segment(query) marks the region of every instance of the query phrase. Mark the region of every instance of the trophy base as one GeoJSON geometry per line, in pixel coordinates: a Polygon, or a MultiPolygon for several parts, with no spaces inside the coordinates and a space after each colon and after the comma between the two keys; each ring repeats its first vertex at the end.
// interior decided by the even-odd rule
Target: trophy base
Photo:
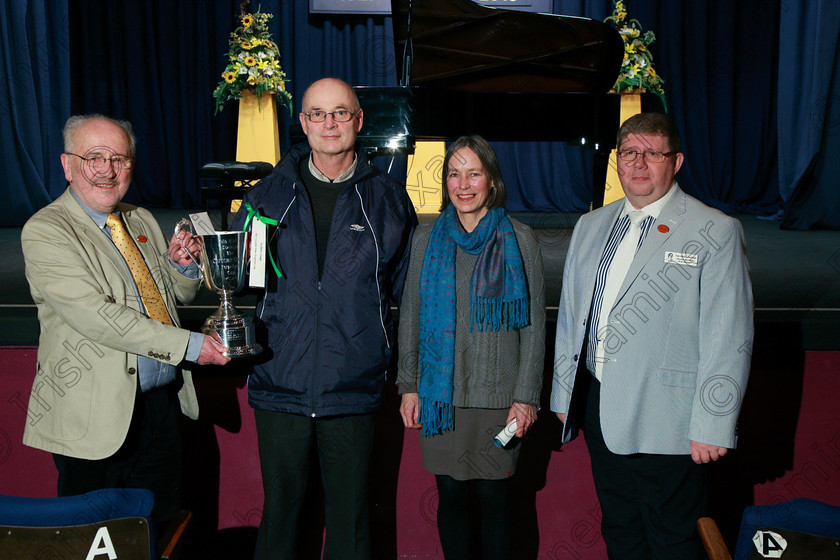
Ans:
{"type": "Polygon", "coordinates": [[[235,316],[224,316],[212,315],[206,320],[202,329],[203,333],[209,335],[217,333],[224,345],[228,347],[229,351],[224,353],[225,356],[232,358],[253,356],[259,354],[262,350],[262,346],[254,341],[254,330],[252,322],[245,315],[235,316]]]}

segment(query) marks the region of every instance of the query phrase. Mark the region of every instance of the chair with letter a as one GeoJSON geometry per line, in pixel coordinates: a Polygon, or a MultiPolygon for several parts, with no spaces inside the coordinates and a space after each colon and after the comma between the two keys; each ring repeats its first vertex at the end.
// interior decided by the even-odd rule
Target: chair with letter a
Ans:
{"type": "Polygon", "coordinates": [[[0,558],[20,560],[98,560],[113,559],[126,560],[173,559],[178,557],[181,539],[191,519],[191,512],[178,511],[160,539],[155,538],[148,519],[154,502],[153,492],[143,489],[103,489],[76,496],[53,498],[37,498],[0,495],[0,558]]]}
{"type": "Polygon", "coordinates": [[[731,555],[714,520],[708,517],[698,519],[697,526],[710,560],[762,560],[766,558],[779,558],[783,560],[840,560],[840,507],[805,498],[798,498],[773,505],[747,507],[744,511],[734,553],[731,555]]]}

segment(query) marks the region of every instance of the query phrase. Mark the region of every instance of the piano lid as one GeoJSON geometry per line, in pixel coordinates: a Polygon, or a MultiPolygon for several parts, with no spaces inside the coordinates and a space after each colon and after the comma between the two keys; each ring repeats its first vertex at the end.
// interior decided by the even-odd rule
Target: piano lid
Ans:
{"type": "Polygon", "coordinates": [[[403,76],[402,85],[427,86],[454,90],[484,92],[567,92],[606,93],[618,76],[624,52],[623,40],[615,29],[606,23],[585,18],[507,10],[485,7],[468,0],[395,0],[393,18],[399,75],[403,76]]]}

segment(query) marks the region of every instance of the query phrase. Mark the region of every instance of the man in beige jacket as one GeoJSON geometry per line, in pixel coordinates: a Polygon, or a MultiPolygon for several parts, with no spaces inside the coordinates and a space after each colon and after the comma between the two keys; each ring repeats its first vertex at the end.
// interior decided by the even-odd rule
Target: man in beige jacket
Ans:
{"type": "Polygon", "coordinates": [[[150,212],[121,202],[132,180],[135,141],[129,123],[98,115],[70,117],[64,129],[65,153],[60,156],[69,188],[55,201],[36,213],[24,226],[21,237],[28,282],[39,313],[40,331],[37,372],[31,392],[23,443],[52,453],[58,470],[58,495],[73,495],[108,487],[143,487],[155,492],[154,522],[165,522],[179,505],[181,445],[177,407],[191,419],[198,416],[198,405],[191,376],[184,363],[225,364],[229,359],[220,340],[180,328],[175,299],[186,302],[194,298],[201,282],[186,252],[199,253],[199,243],[184,231],[167,243],[150,212]]]}

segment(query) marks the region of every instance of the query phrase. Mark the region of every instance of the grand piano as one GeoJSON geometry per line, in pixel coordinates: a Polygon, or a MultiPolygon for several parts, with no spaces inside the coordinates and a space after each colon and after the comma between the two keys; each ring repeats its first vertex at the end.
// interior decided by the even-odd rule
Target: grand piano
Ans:
{"type": "Polygon", "coordinates": [[[451,140],[464,134],[480,134],[492,141],[561,141],[580,143],[594,151],[593,207],[601,206],[610,149],[614,148],[619,116],[619,96],[608,93],[618,74],[624,51],[623,42],[617,31],[606,23],[585,18],[532,13],[484,7],[469,0],[393,0],[392,8],[397,66],[401,86],[392,88],[355,88],[365,110],[364,145],[374,153],[411,153],[417,140],[451,140]]]}

